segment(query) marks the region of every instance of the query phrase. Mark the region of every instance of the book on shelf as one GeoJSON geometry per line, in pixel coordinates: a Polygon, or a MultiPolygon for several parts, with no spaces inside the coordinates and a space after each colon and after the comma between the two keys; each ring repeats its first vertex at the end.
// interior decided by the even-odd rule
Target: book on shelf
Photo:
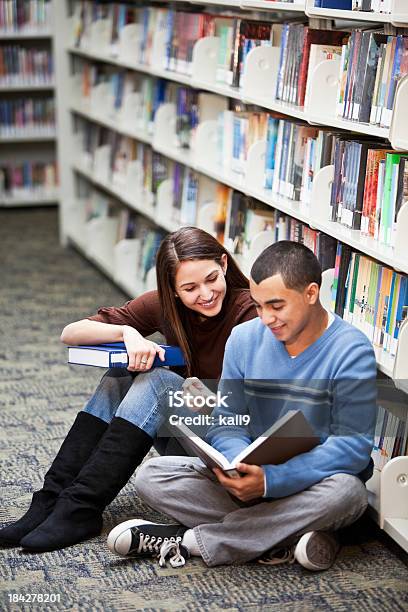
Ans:
{"type": "Polygon", "coordinates": [[[317,8],[323,8],[343,10],[352,10],[352,0],[315,0],[314,6],[317,8]]]}
{"type": "MultiPolygon", "coordinates": [[[[68,347],[68,363],[75,365],[93,366],[106,368],[127,367],[128,363],[128,353],[127,355],[125,344],[121,342],[115,343],[108,343],[96,345],[81,345],[68,347]]],[[[184,357],[180,348],[178,347],[166,345],[158,345],[165,350],[165,358],[163,362],[157,355],[155,358],[152,367],[177,366],[182,366],[185,364],[184,357]]]]}
{"type": "Polygon", "coordinates": [[[50,0],[30,0],[30,2],[23,0],[15,0],[11,2],[8,0],[0,0],[0,34],[3,32],[33,32],[45,30],[51,26],[51,18],[52,4],[50,0]]]}
{"type": "Polygon", "coordinates": [[[384,354],[395,356],[397,351],[399,332],[402,324],[407,317],[408,311],[407,277],[357,252],[353,252],[351,248],[343,244],[339,244],[336,250],[335,271],[332,292],[332,304],[336,313],[345,320],[360,329],[374,345],[382,350],[384,354]]]}
{"type": "Polygon", "coordinates": [[[319,444],[319,438],[315,433],[300,410],[290,410],[280,418],[259,437],[249,445],[232,460],[228,461],[225,456],[199,437],[188,427],[182,422],[172,426],[181,445],[193,456],[199,457],[209,469],[216,467],[221,469],[231,477],[240,477],[236,467],[240,463],[255,465],[281,464],[295,456],[309,451],[319,444]]]}

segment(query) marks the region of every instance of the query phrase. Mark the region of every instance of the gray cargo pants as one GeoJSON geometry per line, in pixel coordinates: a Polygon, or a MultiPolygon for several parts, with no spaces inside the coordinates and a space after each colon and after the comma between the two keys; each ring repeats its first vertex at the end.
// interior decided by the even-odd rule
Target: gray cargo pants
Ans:
{"type": "Polygon", "coordinates": [[[197,458],[170,456],[151,459],[139,468],[136,480],[136,492],[151,507],[162,512],[187,527],[193,528],[203,560],[209,566],[247,562],[260,556],[269,549],[292,544],[304,533],[314,530],[336,530],[352,523],[359,518],[367,506],[367,490],[358,477],[341,473],[325,479],[306,490],[288,497],[253,503],[244,503],[233,497],[219,484],[214,474],[197,458]]]}

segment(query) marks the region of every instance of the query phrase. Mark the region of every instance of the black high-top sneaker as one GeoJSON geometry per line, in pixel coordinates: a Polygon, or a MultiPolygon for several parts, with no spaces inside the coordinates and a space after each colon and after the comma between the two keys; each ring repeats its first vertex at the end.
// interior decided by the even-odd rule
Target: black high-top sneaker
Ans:
{"type": "Polygon", "coordinates": [[[110,551],[121,556],[144,557],[148,556],[158,557],[160,567],[165,567],[167,559],[171,566],[175,568],[184,566],[186,561],[190,556],[186,547],[181,544],[185,532],[187,528],[178,524],[159,524],[139,519],[133,519],[124,522],[115,527],[109,534],[107,542],[110,551]]]}

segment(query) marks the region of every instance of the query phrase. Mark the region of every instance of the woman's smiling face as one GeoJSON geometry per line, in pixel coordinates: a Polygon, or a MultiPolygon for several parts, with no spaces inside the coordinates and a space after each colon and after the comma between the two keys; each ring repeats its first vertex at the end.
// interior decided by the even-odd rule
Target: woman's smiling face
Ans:
{"type": "Polygon", "coordinates": [[[212,317],[217,315],[221,310],[227,287],[226,284],[225,275],[227,264],[227,256],[224,254],[221,259],[221,265],[213,260],[193,260],[181,262],[178,267],[175,278],[175,292],[185,306],[205,317],[212,317]]]}

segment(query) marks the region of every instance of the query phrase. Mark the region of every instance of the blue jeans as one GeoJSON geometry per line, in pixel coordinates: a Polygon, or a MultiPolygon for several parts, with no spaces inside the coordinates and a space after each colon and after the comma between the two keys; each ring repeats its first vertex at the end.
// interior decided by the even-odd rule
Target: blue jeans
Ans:
{"type": "Polygon", "coordinates": [[[115,417],[120,417],[137,426],[154,439],[154,445],[160,454],[186,454],[176,440],[170,441],[162,427],[165,423],[169,412],[168,403],[169,391],[181,390],[184,380],[181,376],[165,368],[155,368],[145,373],[139,373],[136,377],[123,368],[112,368],[105,373],[93,395],[85,406],[84,411],[109,423],[115,417]]]}

